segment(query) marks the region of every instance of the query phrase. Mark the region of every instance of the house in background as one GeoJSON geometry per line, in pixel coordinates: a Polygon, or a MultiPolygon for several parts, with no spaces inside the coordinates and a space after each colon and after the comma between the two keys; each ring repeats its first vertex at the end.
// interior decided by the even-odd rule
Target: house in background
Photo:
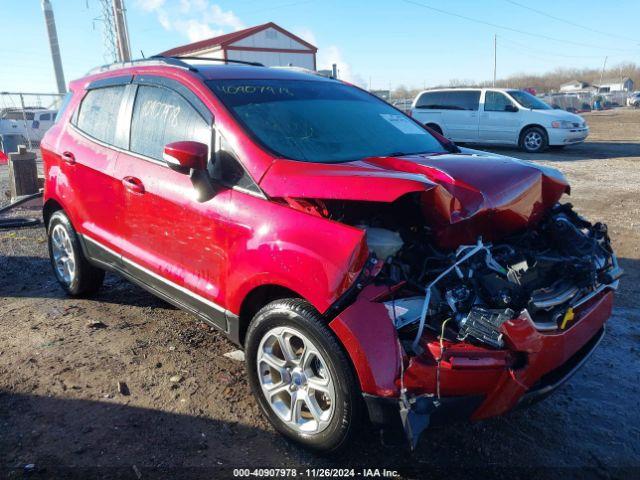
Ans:
{"type": "Polygon", "coordinates": [[[181,46],[166,51],[159,54],[166,56],[182,56],[205,57],[261,63],[266,66],[293,66],[312,70],[316,70],[316,59],[317,47],[305,41],[299,37],[272,22],[271,22],[242,30],[181,46]]]}
{"type": "Polygon", "coordinates": [[[593,86],[589,83],[585,81],[574,80],[560,85],[559,91],[563,93],[583,93],[593,91],[597,88],[593,86]]]}
{"type": "Polygon", "coordinates": [[[598,93],[621,92],[628,92],[633,91],[634,87],[634,83],[632,79],[627,77],[625,78],[615,79],[603,80],[601,84],[598,88],[598,93]]]}

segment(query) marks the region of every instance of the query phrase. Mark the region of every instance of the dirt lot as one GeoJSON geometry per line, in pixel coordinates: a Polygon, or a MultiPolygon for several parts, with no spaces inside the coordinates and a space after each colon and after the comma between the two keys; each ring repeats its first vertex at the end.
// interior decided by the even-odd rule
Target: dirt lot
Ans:
{"type": "MultiPolygon", "coordinates": [[[[290,445],[273,431],[260,414],[247,385],[243,364],[222,356],[235,348],[222,335],[112,274],[96,298],[77,300],[66,298],[55,281],[48,262],[44,230],[40,227],[12,231],[0,230],[0,472],[10,477],[67,475],[134,478],[183,477],[221,478],[222,468],[279,466],[316,467],[344,466],[390,467],[411,478],[455,472],[476,474],[491,468],[500,478],[557,472],[566,478],[627,478],[640,476],[640,313],[638,306],[640,266],[640,111],[619,110],[586,115],[592,132],[587,144],[533,156],[506,149],[494,149],[498,153],[528,158],[562,169],[573,185],[572,203],[587,217],[606,221],[626,274],[605,339],[590,361],[571,381],[543,403],[501,418],[472,425],[461,425],[427,431],[414,454],[403,447],[384,447],[371,432],[365,431],[354,447],[340,459],[319,458],[290,445]],[[118,393],[118,381],[126,382],[131,395],[118,393]]],[[[0,167],[0,193],[6,189],[6,167],[0,167]]]]}

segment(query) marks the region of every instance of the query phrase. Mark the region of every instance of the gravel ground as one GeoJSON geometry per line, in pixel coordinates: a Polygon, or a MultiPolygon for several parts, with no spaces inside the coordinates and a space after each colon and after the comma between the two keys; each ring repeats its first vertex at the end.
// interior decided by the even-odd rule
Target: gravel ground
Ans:
{"type": "MultiPolygon", "coordinates": [[[[243,364],[222,355],[235,349],[221,334],[114,275],[107,275],[106,285],[95,298],[68,299],[55,282],[47,257],[45,231],[40,227],[0,231],[0,475],[11,477],[93,476],[131,478],[218,478],[232,473],[232,467],[285,467],[314,468],[343,466],[392,469],[409,478],[421,478],[426,471],[431,477],[492,471],[496,478],[557,474],[565,478],[631,478],[640,476],[640,316],[637,304],[640,269],[640,111],[622,110],[585,115],[593,131],[587,144],[533,156],[509,149],[494,149],[498,153],[531,159],[559,168],[569,177],[573,190],[570,200],[588,218],[606,221],[626,274],[607,333],[599,349],[575,377],[546,401],[499,419],[428,430],[413,453],[401,446],[382,446],[372,431],[364,430],[353,447],[339,458],[319,458],[289,444],[266,423],[250,393],[243,364]],[[118,382],[126,383],[128,396],[119,392],[118,382]]],[[[0,166],[0,203],[6,203],[7,167],[0,166]]]]}

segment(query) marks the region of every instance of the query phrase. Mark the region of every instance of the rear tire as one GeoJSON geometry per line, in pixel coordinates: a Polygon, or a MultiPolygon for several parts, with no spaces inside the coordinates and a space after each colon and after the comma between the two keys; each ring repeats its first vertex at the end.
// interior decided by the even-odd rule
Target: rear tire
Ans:
{"type": "Polygon", "coordinates": [[[548,139],[546,131],[539,127],[527,127],[521,134],[519,143],[521,148],[526,152],[531,153],[540,153],[547,149],[548,145],[548,139]]]}
{"type": "Polygon", "coordinates": [[[83,253],[78,236],[66,215],[61,209],[52,214],[48,224],[48,244],[51,263],[57,280],[68,294],[72,296],[80,296],[94,293],[98,291],[103,282],[105,273],[104,271],[90,264],[83,253]]]}
{"type": "Polygon", "coordinates": [[[340,343],[317,311],[305,301],[297,299],[285,299],[272,302],[258,312],[249,327],[246,338],[245,353],[251,388],[263,412],[278,432],[293,441],[309,449],[322,453],[336,452],[347,445],[360,425],[363,410],[361,392],[349,360],[340,343]]]}

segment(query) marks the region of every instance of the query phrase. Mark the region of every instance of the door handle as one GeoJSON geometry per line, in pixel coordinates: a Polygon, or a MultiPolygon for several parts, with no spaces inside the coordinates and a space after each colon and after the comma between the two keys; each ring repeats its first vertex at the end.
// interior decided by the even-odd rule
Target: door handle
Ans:
{"type": "Polygon", "coordinates": [[[135,194],[144,194],[145,190],[144,186],[141,180],[135,177],[127,176],[122,179],[122,183],[127,190],[135,194]]]}
{"type": "Polygon", "coordinates": [[[62,160],[67,163],[72,165],[76,163],[75,157],[73,153],[68,151],[64,151],[61,156],[62,160]]]}

